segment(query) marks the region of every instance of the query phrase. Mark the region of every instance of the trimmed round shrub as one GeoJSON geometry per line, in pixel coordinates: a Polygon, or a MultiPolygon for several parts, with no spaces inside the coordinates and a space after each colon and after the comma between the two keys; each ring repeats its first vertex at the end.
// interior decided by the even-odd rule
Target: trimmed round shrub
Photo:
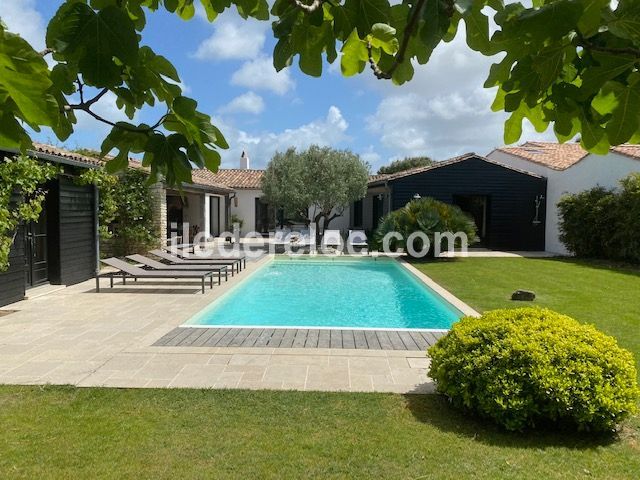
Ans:
{"type": "Polygon", "coordinates": [[[431,357],[430,375],[436,382],[438,391],[448,397],[455,406],[469,409],[482,416],[490,419],[509,430],[520,430],[554,422],[582,430],[611,431],[622,420],[637,411],[637,403],[640,397],[633,354],[619,346],[613,337],[606,335],[590,325],[582,324],[569,317],[546,309],[521,308],[489,311],[480,317],[466,317],[454,325],[448,334],[440,339],[428,352],[431,357]]]}

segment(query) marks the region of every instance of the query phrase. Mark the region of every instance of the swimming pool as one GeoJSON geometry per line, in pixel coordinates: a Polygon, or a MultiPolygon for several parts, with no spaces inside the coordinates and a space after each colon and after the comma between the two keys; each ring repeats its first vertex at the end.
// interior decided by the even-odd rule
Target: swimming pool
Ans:
{"type": "Polygon", "coordinates": [[[274,259],[210,305],[187,322],[188,326],[243,327],[293,327],[403,329],[447,329],[462,316],[460,312],[394,260],[385,258],[327,259],[306,257],[274,259]]]}

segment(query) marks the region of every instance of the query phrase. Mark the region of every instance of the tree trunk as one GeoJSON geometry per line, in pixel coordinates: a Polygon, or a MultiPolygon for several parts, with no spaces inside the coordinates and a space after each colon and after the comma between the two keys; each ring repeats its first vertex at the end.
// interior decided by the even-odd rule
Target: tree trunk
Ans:
{"type": "Polygon", "coordinates": [[[325,231],[328,229],[330,222],[336,217],[330,217],[329,215],[325,215],[324,218],[323,227],[323,231],[325,231]]]}
{"type": "Polygon", "coordinates": [[[323,217],[316,217],[315,221],[315,225],[316,243],[318,246],[321,242],[322,237],[320,229],[320,221],[323,217]]]}
{"type": "Polygon", "coordinates": [[[331,211],[327,212],[329,213],[324,214],[324,230],[328,229],[330,223],[335,219],[343,215],[341,214],[337,214],[331,215],[331,211]]]}

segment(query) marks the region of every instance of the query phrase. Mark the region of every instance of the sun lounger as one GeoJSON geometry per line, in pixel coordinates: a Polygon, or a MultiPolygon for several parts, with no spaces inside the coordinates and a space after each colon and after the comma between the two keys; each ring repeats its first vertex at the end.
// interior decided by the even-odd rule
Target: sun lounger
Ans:
{"type": "Polygon", "coordinates": [[[187,250],[192,252],[195,251],[195,244],[190,244],[180,243],[182,244],[170,245],[167,246],[167,250],[187,250]]]}
{"type": "Polygon", "coordinates": [[[192,262],[214,264],[231,265],[237,268],[238,272],[242,270],[246,265],[246,255],[242,254],[238,255],[218,255],[203,253],[195,253],[195,250],[191,251],[187,249],[178,249],[174,250],[166,249],[162,251],[165,253],[165,257],[160,257],[166,260],[170,260],[166,255],[170,255],[175,260],[177,259],[176,263],[183,263],[183,261],[192,262]]]}
{"type": "Polygon", "coordinates": [[[133,255],[128,255],[126,258],[140,264],[152,269],[157,270],[193,271],[210,271],[217,272],[218,276],[218,284],[220,285],[223,274],[226,282],[228,279],[228,265],[216,265],[212,264],[206,265],[168,265],[141,255],[135,254],[133,255]]]}
{"type": "Polygon", "coordinates": [[[202,242],[200,243],[187,243],[167,244],[167,246],[162,248],[168,251],[179,250],[184,250],[190,253],[194,253],[197,248],[205,248],[205,249],[209,246],[207,242],[202,242]]]}
{"type": "Polygon", "coordinates": [[[205,251],[197,253],[195,250],[179,249],[175,252],[177,256],[185,260],[207,261],[211,260],[217,262],[228,262],[225,264],[231,264],[235,265],[238,261],[238,271],[240,271],[246,267],[246,255],[242,254],[238,255],[220,255],[210,254],[205,251]]]}
{"type": "Polygon", "coordinates": [[[172,270],[146,270],[128,263],[118,258],[110,258],[106,259],[102,259],[101,262],[116,269],[116,272],[107,272],[96,275],[96,292],[100,292],[99,278],[109,278],[111,288],[113,288],[113,283],[114,277],[121,277],[124,285],[127,278],[140,279],[197,279],[201,280],[202,286],[202,293],[205,294],[205,284],[207,277],[210,281],[210,288],[213,288],[213,281],[214,271],[196,271],[172,270]]]}
{"type": "Polygon", "coordinates": [[[226,259],[210,259],[197,257],[186,259],[161,250],[151,250],[149,253],[161,259],[169,262],[174,265],[229,265],[232,267],[231,272],[233,277],[235,270],[240,271],[243,260],[234,258],[226,259]]]}

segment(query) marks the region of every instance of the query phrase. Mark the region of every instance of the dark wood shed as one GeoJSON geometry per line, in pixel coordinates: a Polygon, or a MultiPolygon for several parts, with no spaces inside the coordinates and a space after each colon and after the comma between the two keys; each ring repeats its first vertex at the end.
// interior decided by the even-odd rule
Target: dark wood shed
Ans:
{"type": "MultiPolygon", "coordinates": [[[[60,156],[38,150],[29,153],[43,161],[60,164],[64,172],[46,185],[46,198],[43,211],[38,221],[21,225],[16,234],[10,254],[10,266],[8,271],[0,273],[0,306],[23,300],[28,289],[46,284],[61,285],[72,285],[92,278],[96,273],[98,244],[97,233],[97,190],[92,185],[80,185],[74,180],[83,170],[100,166],[97,161],[80,156],[60,156]]],[[[0,152],[1,157],[13,156],[16,152],[0,152]]]]}
{"type": "MultiPolygon", "coordinates": [[[[545,212],[546,178],[501,164],[475,154],[469,154],[426,167],[417,168],[377,178],[369,184],[369,189],[384,187],[387,193],[385,211],[400,209],[415,197],[431,197],[444,202],[458,205],[475,220],[481,241],[478,246],[496,250],[525,251],[543,251],[545,247],[545,212]]],[[[374,227],[378,219],[374,219],[374,227]]]]}

